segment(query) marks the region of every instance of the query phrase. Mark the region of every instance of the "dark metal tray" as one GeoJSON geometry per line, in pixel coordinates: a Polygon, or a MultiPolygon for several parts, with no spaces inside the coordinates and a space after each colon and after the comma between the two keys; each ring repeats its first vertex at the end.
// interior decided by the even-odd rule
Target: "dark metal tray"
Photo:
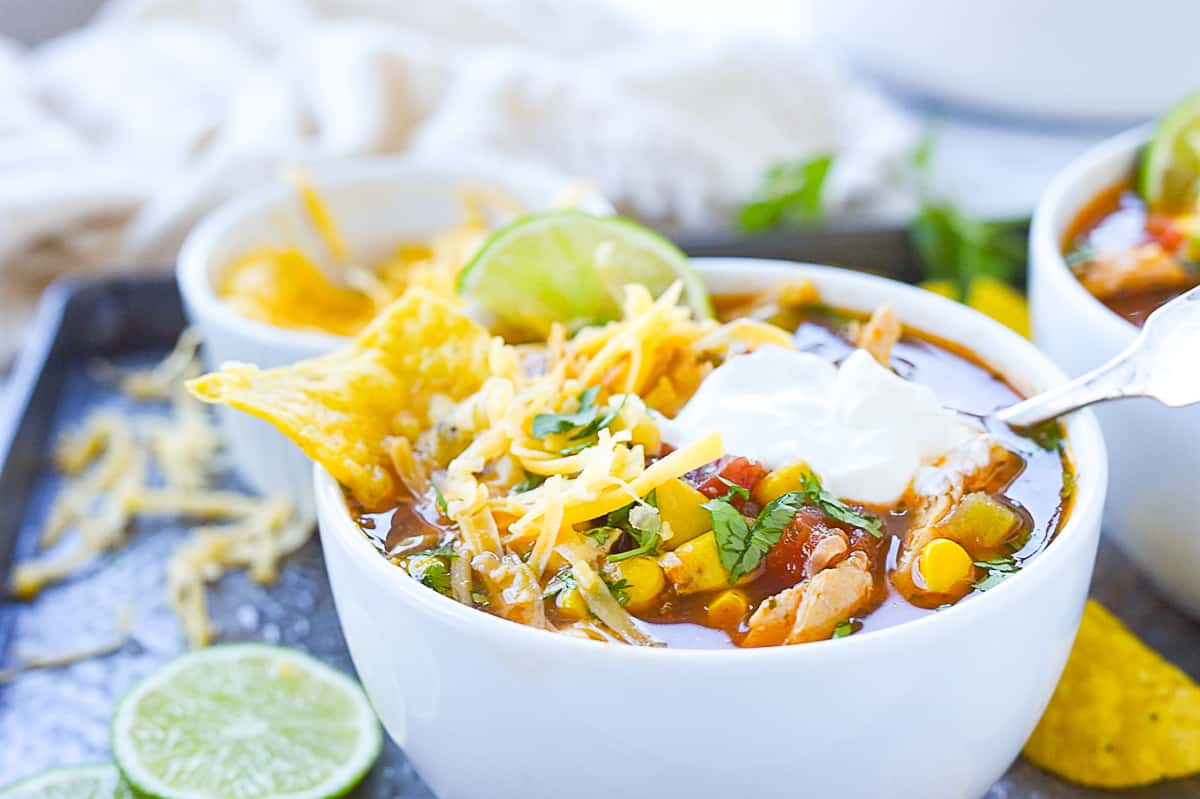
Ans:
{"type": "MultiPolygon", "coordinates": [[[[141,675],[184,649],[184,642],[165,599],[164,561],[187,531],[173,523],[151,523],[132,531],[128,544],[83,573],[26,604],[7,601],[0,608],[0,668],[15,663],[20,653],[49,655],[111,640],[120,607],[134,609],[133,636],[119,652],[59,669],[28,673],[0,686],[0,786],[46,767],[101,761],[108,757],[108,722],[115,699],[141,675]]],[[[0,581],[6,584],[12,559],[30,555],[56,484],[45,458],[55,435],[98,405],[121,407],[129,401],[91,375],[88,364],[101,357],[122,366],[150,364],[165,355],[184,324],[175,284],[164,278],[61,284],[47,292],[0,409],[0,581]]],[[[210,610],[223,640],[261,640],[297,646],[341,668],[352,668],[339,628],[316,540],[286,562],[278,584],[264,589],[238,573],[225,578],[209,589],[210,610]]],[[[1104,545],[1093,592],[1151,644],[1194,677],[1200,677],[1200,627],[1164,604],[1111,546],[1104,545]]],[[[388,799],[431,796],[398,748],[389,743],[378,765],[353,796],[388,799]]],[[[1020,760],[988,794],[988,799],[1102,797],[1112,794],[1068,786],[1020,760]]],[[[1139,799],[1163,799],[1200,796],[1199,778],[1124,793],[1139,799]]]]}

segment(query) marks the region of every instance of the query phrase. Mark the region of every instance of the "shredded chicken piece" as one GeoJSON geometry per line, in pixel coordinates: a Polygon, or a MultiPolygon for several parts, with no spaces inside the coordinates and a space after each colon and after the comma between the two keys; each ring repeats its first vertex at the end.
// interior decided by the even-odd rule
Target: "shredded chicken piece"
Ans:
{"type": "Polygon", "coordinates": [[[763,601],[751,617],[749,623],[750,631],[743,642],[743,646],[764,646],[810,642],[829,638],[838,624],[850,618],[869,602],[873,588],[873,579],[867,554],[856,550],[835,566],[822,570],[814,576],[763,601]]]}
{"type": "Polygon", "coordinates": [[[823,529],[819,533],[804,566],[806,577],[812,577],[837,561],[848,551],[849,542],[846,534],[840,530],[823,529]]]}
{"type": "Polygon", "coordinates": [[[856,346],[867,351],[883,366],[890,367],[891,351],[902,335],[902,328],[890,305],[885,304],[877,308],[868,321],[858,332],[855,342],[856,346]]]}
{"type": "Polygon", "coordinates": [[[1154,241],[1121,252],[1101,255],[1081,266],[1078,271],[1079,278],[1088,291],[1098,298],[1105,299],[1121,293],[1140,292],[1188,287],[1194,284],[1195,280],[1185,267],[1159,244],[1154,241]]]}

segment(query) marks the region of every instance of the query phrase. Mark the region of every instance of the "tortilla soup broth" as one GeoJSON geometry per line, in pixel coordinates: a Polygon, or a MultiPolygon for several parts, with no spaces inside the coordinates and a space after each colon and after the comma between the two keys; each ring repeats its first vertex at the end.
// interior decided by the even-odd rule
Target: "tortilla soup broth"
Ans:
{"type": "MultiPolygon", "coordinates": [[[[1056,425],[1026,438],[1001,425],[987,425],[987,432],[1005,453],[975,475],[964,496],[936,528],[941,570],[966,569],[943,585],[927,584],[920,555],[904,555],[904,544],[927,520],[927,510],[912,490],[892,504],[841,504],[878,524],[877,535],[810,501],[797,509],[760,562],[747,574],[734,581],[723,571],[698,587],[677,582],[684,553],[702,559],[710,531],[667,550],[665,544],[639,555],[636,529],[612,523],[612,514],[578,526],[606,531],[609,560],[601,576],[614,596],[658,642],[675,647],[710,648],[783,644],[778,634],[756,632],[750,620],[769,617],[769,609],[791,590],[807,584],[821,571],[857,558],[866,569],[865,594],[833,627],[818,624],[812,638],[802,635],[786,643],[847,635],[877,629],[936,612],[965,597],[993,587],[1048,545],[1068,514],[1073,476],[1056,425]],[[982,529],[997,528],[976,536],[971,529],[954,531],[956,519],[982,529]]],[[[987,413],[1020,399],[1019,393],[962,347],[906,328],[890,349],[890,366],[899,376],[932,389],[939,402],[982,426],[987,413]]],[[[440,496],[407,494],[391,510],[368,514],[348,493],[347,500],[363,531],[382,554],[429,587],[448,594],[448,572],[454,565],[455,527],[439,508],[440,496]]],[[[721,322],[751,316],[794,332],[796,348],[840,365],[854,350],[868,321],[860,315],[816,304],[775,306],[762,296],[730,295],[713,298],[721,322]]],[[[710,502],[725,500],[748,519],[755,519],[780,489],[768,489],[789,467],[770,470],[750,459],[731,453],[685,475],[678,481],[710,502]]],[[[569,567],[547,576],[543,595],[548,625],[557,629],[596,621],[580,599],[569,567]]],[[[667,518],[674,498],[649,496],[647,500],[667,518]]],[[[484,592],[471,592],[473,606],[490,611],[484,592]]],[[[669,453],[669,444],[646,458],[649,463],[669,453]]],[[[848,590],[836,584],[829,586],[836,608],[838,591],[848,590]]]]}

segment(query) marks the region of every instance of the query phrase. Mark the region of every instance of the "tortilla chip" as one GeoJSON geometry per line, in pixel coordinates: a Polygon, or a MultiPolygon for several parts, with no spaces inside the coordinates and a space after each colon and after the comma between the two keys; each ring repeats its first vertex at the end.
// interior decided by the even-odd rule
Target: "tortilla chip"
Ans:
{"type": "Polygon", "coordinates": [[[1093,600],[1088,602],[1065,672],[1044,715],[1025,748],[1024,755],[1036,765],[1074,783],[1103,788],[1133,787],[1200,772],[1200,686],[1140,641],[1110,613],[1093,600]]]}
{"type": "Polygon", "coordinates": [[[401,482],[389,455],[388,440],[397,435],[412,440],[429,425],[429,406],[436,395],[457,401],[476,391],[491,373],[490,360],[494,342],[486,331],[445,299],[415,288],[391,304],[343,350],[326,356],[267,371],[248,364],[227,363],[219,371],[187,382],[189,392],[205,402],[226,404],[272,423],[348,488],[369,511],[388,508],[401,491],[401,482]]]}

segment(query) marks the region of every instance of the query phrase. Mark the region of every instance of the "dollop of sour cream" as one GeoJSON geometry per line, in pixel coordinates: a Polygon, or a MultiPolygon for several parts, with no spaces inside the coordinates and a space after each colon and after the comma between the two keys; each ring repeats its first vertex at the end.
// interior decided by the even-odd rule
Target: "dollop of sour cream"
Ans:
{"type": "Polygon", "coordinates": [[[942,407],[931,388],[905,380],[879,364],[864,350],[855,351],[838,366],[818,356],[768,344],[748,354],[731,358],[711,373],[676,417],[662,422],[663,439],[678,448],[714,431],[721,431],[726,452],[751,458],[772,469],[804,460],[831,493],[839,497],[868,504],[891,504],[902,497],[919,470],[982,434],[956,414],[942,407]]]}

